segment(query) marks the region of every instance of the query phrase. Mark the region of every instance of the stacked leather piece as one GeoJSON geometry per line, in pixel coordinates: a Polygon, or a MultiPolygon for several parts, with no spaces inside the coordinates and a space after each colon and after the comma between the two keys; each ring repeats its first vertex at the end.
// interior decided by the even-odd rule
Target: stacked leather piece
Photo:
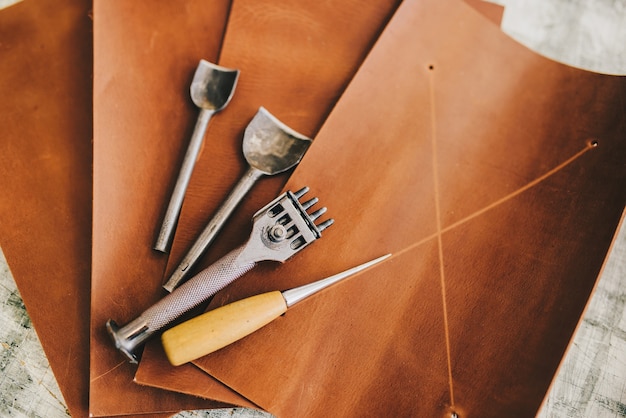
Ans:
{"type": "Polygon", "coordinates": [[[28,312],[68,407],[74,416],[86,416],[88,411],[89,363],[89,308],[91,253],[91,157],[92,117],[91,98],[92,48],[90,6],[88,1],[44,1],[24,1],[0,12],[0,33],[2,56],[0,63],[0,90],[3,98],[0,102],[0,180],[2,187],[0,202],[0,243],[28,312]]]}
{"type": "MultiPolygon", "coordinates": [[[[341,8],[335,15],[322,8],[277,1],[263,5],[235,0],[227,23],[228,2],[187,2],[185,7],[95,2],[93,260],[89,258],[90,227],[90,43],[86,4],[55,8],[45,2],[26,2],[1,17],[14,24],[2,25],[16,42],[42,54],[29,60],[17,55],[2,89],[20,100],[2,110],[11,141],[2,141],[7,199],[2,199],[2,246],[73,415],[169,414],[180,409],[256,404],[280,416],[440,415],[452,408],[464,416],[533,415],[543,397],[600,270],[624,206],[624,141],[618,137],[625,116],[616,103],[626,87],[623,78],[591,74],[545,60],[514,43],[462,2],[404,1],[359,70],[359,66],[396,7],[391,1],[359,5],[360,21],[341,8]],[[293,127],[316,139],[286,188],[310,185],[337,221],[319,242],[282,266],[262,265],[214,299],[212,306],[268,290],[285,289],[326,276],[386,252],[396,253],[392,260],[301,305],[264,330],[195,364],[176,369],[164,365],[158,344],[152,344],[141,362],[137,381],[202,397],[195,398],[133,384],[133,371],[108,341],[102,324],[109,317],[129,321],[158,297],[167,259],[149,250],[196,113],[187,98],[188,84],[199,57],[245,69],[231,106],[213,121],[185,202],[170,262],[171,269],[242,170],[241,130],[260,104],[293,127]],[[93,263],[91,366],[86,358],[89,271],[93,263]],[[50,37],[41,29],[27,42],[20,32],[47,18],[59,32],[50,37]],[[85,396],[90,385],[92,399],[88,410],[85,396]],[[350,36],[359,33],[359,49],[350,36]]],[[[205,265],[247,238],[251,214],[281,190],[287,176],[263,182],[238,211],[204,259],[205,265]]]]}

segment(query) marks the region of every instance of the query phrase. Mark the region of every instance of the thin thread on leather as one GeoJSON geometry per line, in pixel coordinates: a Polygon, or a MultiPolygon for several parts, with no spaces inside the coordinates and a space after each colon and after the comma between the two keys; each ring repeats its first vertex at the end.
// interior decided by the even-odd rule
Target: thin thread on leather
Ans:
{"type": "Polygon", "coordinates": [[[442,229],[442,234],[470,220],[507,201],[529,189],[566,167],[587,152],[595,148],[599,145],[598,141],[594,139],[590,139],[586,141],[586,146],[575,154],[563,162],[534,180],[530,182],[511,193],[462,219],[442,229]]]}
{"type": "Polygon", "coordinates": [[[252,262],[241,265],[236,264],[237,258],[243,250],[243,246],[232,251],[210,266],[202,271],[151,307],[142,314],[149,328],[153,331],[159,330],[186,312],[196,307],[207,300],[220,290],[253,268],[256,263],[252,262]]]}
{"type": "MultiPolygon", "coordinates": [[[[452,230],[457,227],[462,225],[513,198],[543,181],[575,161],[588,151],[598,146],[597,142],[590,139],[585,147],[569,158],[544,174],[516,190],[490,204],[451,224],[443,228],[440,233],[443,234],[452,230]]],[[[437,237],[439,232],[435,232],[393,254],[391,259],[414,249],[437,237]]]]}
{"type": "Polygon", "coordinates": [[[435,238],[437,239],[443,316],[450,397],[450,407],[453,411],[455,406],[450,341],[444,262],[444,255],[442,243],[442,235],[447,232],[479,216],[513,198],[533,187],[560,171],[581,157],[587,152],[599,145],[598,141],[592,138],[587,140],[585,147],[558,165],[532,181],[466,217],[457,221],[450,225],[442,228],[441,219],[439,189],[436,121],[434,77],[434,66],[430,65],[429,70],[429,90],[432,154],[434,191],[436,218],[436,232],[394,254],[390,259],[394,258],[435,238]]]}
{"type": "Polygon", "coordinates": [[[436,220],[436,232],[438,248],[440,280],[444,328],[448,374],[450,398],[450,407],[453,408],[455,404],[454,399],[454,387],[453,383],[449,328],[445,277],[444,264],[444,258],[442,240],[442,226],[440,204],[438,168],[437,143],[436,116],[434,85],[434,68],[431,64],[429,67],[429,81],[431,128],[432,158],[433,162],[433,175],[435,204],[436,220]]]}

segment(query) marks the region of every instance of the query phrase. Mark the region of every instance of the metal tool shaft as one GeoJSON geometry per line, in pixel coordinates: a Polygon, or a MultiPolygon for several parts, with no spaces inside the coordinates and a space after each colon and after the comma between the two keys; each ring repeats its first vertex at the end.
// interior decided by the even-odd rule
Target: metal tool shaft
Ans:
{"type": "Polygon", "coordinates": [[[251,166],[241,178],[196,240],[163,287],[167,292],[172,292],[190,271],[214,240],[226,222],[240,202],[257,181],[257,180],[265,174],[251,166]]]}
{"type": "Polygon", "coordinates": [[[172,240],[181,209],[184,197],[197,159],[202,145],[207,127],[212,117],[215,112],[207,109],[201,109],[188,147],[173,191],[155,245],[154,249],[162,252],[166,252],[172,240]]]}
{"type": "Polygon", "coordinates": [[[180,316],[203,303],[220,290],[253,268],[257,262],[251,261],[240,262],[239,258],[245,250],[244,245],[232,251],[171,293],[147,309],[138,317],[121,328],[113,321],[109,320],[106,325],[108,331],[115,343],[117,348],[134,364],[138,361],[137,349],[148,339],[180,316]]]}
{"type": "Polygon", "coordinates": [[[167,252],[171,243],[181,210],[183,201],[194,167],[199,155],[209,122],[214,114],[222,110],[230,102],[236,86],[239,74],[238,70],[223,67],[201,59],[196,71],[190,87],[190,94],[193,102],[200,109],[191,139],[186,152],[164,217],[163,222],[153,249],[163,252],[167,252]]]}
{"type": "Polygon", "coordinates": [[[344,279],[365,269],[386,259],[392,255],[390,253],[335,275],[292,289],[281,292],[288,308],[310,296],[344,279]]]}

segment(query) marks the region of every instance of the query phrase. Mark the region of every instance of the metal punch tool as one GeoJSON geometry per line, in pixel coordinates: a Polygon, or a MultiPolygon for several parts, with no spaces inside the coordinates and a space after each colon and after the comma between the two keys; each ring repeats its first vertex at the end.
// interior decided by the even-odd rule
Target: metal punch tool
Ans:
{"type": "Polygon", "coordinates": [[[184,314],[207,300],[220,290],[250,270],[260,261],[285,261],[321,237],[321,232],[334,223],[332,219],[327,219],[316,226],[315,221],[326,212],[325,206],[310,214],[306,212],[318,202],[317,197],[301,203],[300,198],[310,190],[306,187],[294,193],[290,191],[285,192],[260,210],[253,217],[253,225],[251,234],[247,242],[229,253],[202,271],[146,310],[138,317],[121,328],[110,318],[105,325],[116,346],[132,363],[136,363],[139,357],[137,350],[146,340],[184,314]]]}

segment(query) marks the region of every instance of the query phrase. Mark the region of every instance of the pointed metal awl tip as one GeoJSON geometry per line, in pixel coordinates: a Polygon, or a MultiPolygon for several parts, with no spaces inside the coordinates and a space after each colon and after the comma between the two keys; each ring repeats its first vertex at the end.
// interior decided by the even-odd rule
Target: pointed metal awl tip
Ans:
{"type": "MultiPolygon", "coordinates": [[[[392,253],[388,253],[371,261],[368,263],[373,263],[369,265],[371,265],[375,264],[388,258],[392,256],[392,253]]],[[[368,264],[367,262],[366,264],[368,264]]]]}
{"type": "Polygon", "coordinates": [[[357,273],[370,267],[383,261],[391,256],[393,254],[389,253],[384,255],[352,268],[345,271],[337,274],[327,279],[341,280],[342,279],[357,273]]]}
{"type": "Polygon", "coordinates": [[[384,255],[355,267],[354,268],[347,271],[345,272],[351,272],[351,274],[357,273],[358,272],[367,268],[383,261],[390,257],[391,257],[392,253],[389,253],[384,255]]]}
{"type": "Polygon", "coordinates": [[[364,270],[374,265],[383,261],[391,256],[391,253],[385,255],[372,260],[329,277],[299,287],[284,291],[282,293],[288,308],[308,297],[331,285],[336,283],[348,277],[364,270]]]}

